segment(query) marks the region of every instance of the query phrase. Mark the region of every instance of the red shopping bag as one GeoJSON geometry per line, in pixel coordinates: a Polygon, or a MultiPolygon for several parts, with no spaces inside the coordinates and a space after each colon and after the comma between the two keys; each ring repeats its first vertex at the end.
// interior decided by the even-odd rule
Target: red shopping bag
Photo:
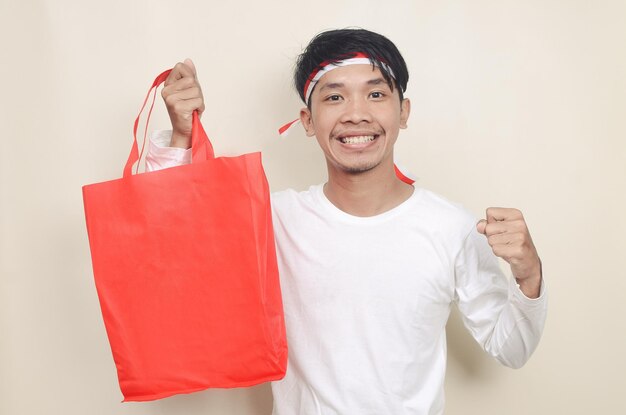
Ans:
{"type": "MultiPolygon", "coordinates": [[[[268,184],[262,167],[260,153],[214,158],[212,147],[196,113],[193,114],[192,163],[159,171],[132,175],[132,165],[140,159],[136,136],[139,117],[135,123],[135,140],[121,179],[83,186],[83,198],[96,287],[124,401],[144,401],[216,387],[226,388],[246,386],[283,378],[287,362],[287,347],[271,217],[268,184]]],[[[169,75],[168,70],[155,79],[151,92],[169,75]]]]}

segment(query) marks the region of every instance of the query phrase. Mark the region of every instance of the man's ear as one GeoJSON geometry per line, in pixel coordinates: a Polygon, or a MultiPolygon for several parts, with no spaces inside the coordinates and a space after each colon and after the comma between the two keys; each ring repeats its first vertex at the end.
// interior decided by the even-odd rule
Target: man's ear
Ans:
{"type": "Polygon", "coordinates": [[[407,127],[407,123],[410,113],[410,100],[406,97],[401,103],[400,125],[401,130],[402,129],[406,129],[407,127]]]}
{"type": "Polygon", "coordinates": [[[306,131],[306,136],[311,137],[315,135],[315,131],[312,120],[310,108],[305,107],[300,110],[300,120],[306,131]]]}

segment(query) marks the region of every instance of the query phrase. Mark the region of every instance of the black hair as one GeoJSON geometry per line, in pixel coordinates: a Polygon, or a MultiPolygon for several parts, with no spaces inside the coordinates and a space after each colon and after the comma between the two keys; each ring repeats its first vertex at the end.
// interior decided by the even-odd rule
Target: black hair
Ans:
{"type": "MultiPolygon", "coordinates": [[[[366,54],[374,66],[378,67],[392,91],[395,85],[398,89],[400,100],[403,101],[403,94],[406,90],[409,76],[407,66],[397,47],[387,38],[377,33],[358,28],[331,30],[320,33],[313,38],[303,52],[298,56],[294,73],[294,85],[302,100],[305,102],[304,87],[313,71],[321,67],[322,63],[336,62],[350,58],[359,52],[366,54]],[[395,75],[394,79],[380,62],[386,63],[395,75]]],[[[310,108],[310,101],[304,103],[310,108]]]]}

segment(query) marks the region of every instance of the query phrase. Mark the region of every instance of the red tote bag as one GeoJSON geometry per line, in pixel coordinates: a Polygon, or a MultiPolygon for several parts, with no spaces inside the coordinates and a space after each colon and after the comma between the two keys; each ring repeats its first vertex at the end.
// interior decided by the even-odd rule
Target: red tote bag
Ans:
{"type": "MultiPolygon", "coordinates": [[[[217,387],[224,388],[248,386],[282,378],[287,366],[287,347],[271,217],[269,190],[259,152],[238,156],[214,158],[212,147],[196,113],[193,114],[192,163],[158,171],[132,175],[132,165],[140,159],[136,136],[139,117],[135,123],[135,140],[121,179],[83,186],[83,198],[96,287],[124,401],[145,401],[217,387]]],[[[157,88],[169,75],[167,70],[156,79],[150,91],[157,88]]]]}

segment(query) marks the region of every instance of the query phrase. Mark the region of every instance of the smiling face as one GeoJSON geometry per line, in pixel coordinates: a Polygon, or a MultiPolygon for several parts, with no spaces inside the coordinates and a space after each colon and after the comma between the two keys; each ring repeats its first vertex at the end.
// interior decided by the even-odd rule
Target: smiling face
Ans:
{"type": "Polygon", "coordinates": [[[391,89],[383,77],[379,69],[368,65],[351,65],[334,69],[323,76],[317,84],[311,96],[310,109],[302,108],[300,116],[308,136],[315,136],[326,158],[330,177],[333,173],[354,174],[371,171],[383,171],[393,168],[393,148],[401,128],[405,128],[410,110],[410,103],[407,98],[400,102],[397,88],[391,89]]]}

